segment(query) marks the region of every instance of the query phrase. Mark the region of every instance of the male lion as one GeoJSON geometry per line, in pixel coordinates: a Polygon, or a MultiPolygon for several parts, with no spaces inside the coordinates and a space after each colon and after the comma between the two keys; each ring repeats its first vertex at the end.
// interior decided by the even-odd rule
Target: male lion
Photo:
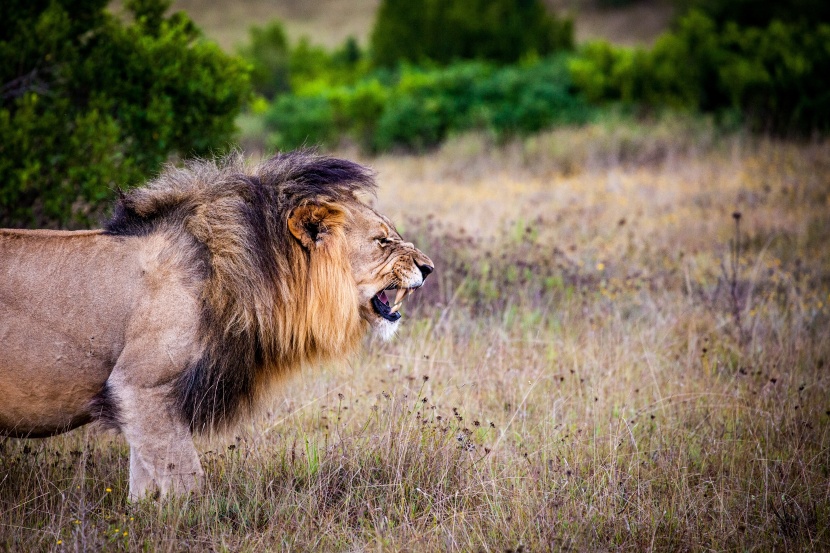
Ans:
{"type": "Polygon", "coordinates": [[[433,262],[397,233],[390,221],[359,200],[358,193],[375,190],[371,172],[357,163],[301,151],[277,156],[248,171],[239,155],[218,163],[189,162],[184,169],[169,168],[146,186],[121,195],[114,216],[103,230],[73,232],[0,230],[0,434],[22,437],[44,437],[64,432],[97,419],[122,431],[130,447],[130,499],[150,493],[184,492],[196,486],[203,474],[191,433],[224,427],[246,413],[280,376],[301,366],[352,353],[367,328],[388,339],[400,321],[399,303],[433,271],[433,262]],[[397,291],[391,306],[386,293],[397,291]]]}

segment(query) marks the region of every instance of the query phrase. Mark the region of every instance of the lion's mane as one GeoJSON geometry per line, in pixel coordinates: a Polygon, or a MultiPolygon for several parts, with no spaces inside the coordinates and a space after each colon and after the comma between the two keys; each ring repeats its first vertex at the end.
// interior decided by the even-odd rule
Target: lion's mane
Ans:
{"type": "Polygon", "coordinates": [[[145,187],[122,193],[105,231],[112,236],[147,236],[161,232],[172,238],[183,264],[199,277],[202,309],[200,324],[201,353],[175,381],[172,393],[183,418],[197,431],[221,428],[252,407],[271,380],[303,364],[346,354],[355,349],[363,330],[346,252],[342,222],[360,191],[374,192],[373,174],[361,165],[346,160],[331,158],[306,150],[279,155],[251,168],[239,154],[217,162],[193,161],[181,168],[169,167],[145,187]],[[289,232],[288,219],[293,209],[311,203],[337,206],[341,220],[329,230],[332,235],[325,248],[308,251],[289,232]]]}

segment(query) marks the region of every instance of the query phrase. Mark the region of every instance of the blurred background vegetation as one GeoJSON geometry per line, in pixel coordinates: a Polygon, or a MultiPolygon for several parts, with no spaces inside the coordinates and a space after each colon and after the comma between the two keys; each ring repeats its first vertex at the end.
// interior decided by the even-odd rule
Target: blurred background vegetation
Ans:
{"type": "Polygon", "coordinates": [[[161,0],[131,0],[125,3],[129,22],[107,12],[107,0],[9,0],[0,4],[0,154],[0,226],[80,226],[98,222],[116,187],[138,184],[160,166],[172,153],[203,155],[226,145],[234,133],[234,118],[249,97],[248,65],[239,58],[224,53],[213,43],[199,40],[200,32],[188,17],[182,13],[165,16],[169,4],[161,0]]]}
{"type": "Polygon", "coordinates": [[[820,0],[789,0],[771,3],[754,0],[677,0],[673,3],[641,0],[546,1],[538,0],[369,0],[350,3],[247,0],[230,6],[206,0],[131,0],[111,3],[106,0],[6,0],[0,7],[0,202],[0,226],[80,227],[99,223],[116,188],[140,184],[170,158],[218,153],[237,145],[260,152],[316,144],[329,148],[356,145],[369,155],[389,151],[418,152],[437,146],[450,136],[470,131],[484,132],[498,143],[562,125],[579,125],[611,117],[634,120],[680,113],[694,117],[705,114],[721,126],[789,136],[815,136],[830,131],[830,4],[820,0]],[[626,21],[632,31],[625,35],[619,24],[626,21]],[[207,37],[193,20],[204,22],[207,37]]]}

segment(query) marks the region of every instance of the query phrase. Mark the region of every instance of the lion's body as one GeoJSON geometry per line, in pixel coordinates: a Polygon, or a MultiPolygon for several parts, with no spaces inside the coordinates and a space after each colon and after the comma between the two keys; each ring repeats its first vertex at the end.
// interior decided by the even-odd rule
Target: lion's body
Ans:
{"type": "Polygon", "coordinates": [[[123,244],[100,233],[0,231],[0,340],[3,346],[0,352],[0,425],[20,435],[49,435],[69,429],[92,419],[91,401],[102,389],[123,349],[125,332],[131,313],[131,305],[140,295],[141,281],[135,278],[138,240],[123,244]],[[95,260],[95,271],[89,271],[90,260],[95,260]]]}
{"type": "Polygon", "coordinates": [[[19,437],[39,437],[59,433],[97,419],[120,428],[131,444],[131,493],[135,498],[158,486],[162,491],[185,489],[202,473],[187,434],[187,427],[166,402],[165,384],[173,381],[199,352],[199,283],[170,252],[170,241],[162,236],[118,238],[99,232],[66,233],[2,231],[0,239],[0,431],[19,437]],[[161,459],[169,460],[166,465],[158,466],[161,459]],[[154,428],[165,429],[156,433],[147,431],[154,428]]]}
{"type": "Polygon", "coordinates": [[[192,489],[202,473],[190,432],[223,427],[250,410],[272,382],[299,366],[351,353],[368,327],[387,326],[394,316],[372,311],[370,298],[393,284],[417,287],[431,268],[430,261],[410,245],[401,242],[392,256],[383,257],[363,243],[374,244],[367,234],[388,227],[388,222],[358,200],[354,193],[372,186],[370,175],[360,165],[301,152],[277,157],[247,173],[238,160],[221,166],[198,162],[185,169],[170,169],[156,181],[123,197],[110,224],[101,232],[0,231],[0,434],[34,437],[49,436],[98,419],[121,430],[130,446],[130,496],[136,498],[156,488],[163,492],[192,489]]]}

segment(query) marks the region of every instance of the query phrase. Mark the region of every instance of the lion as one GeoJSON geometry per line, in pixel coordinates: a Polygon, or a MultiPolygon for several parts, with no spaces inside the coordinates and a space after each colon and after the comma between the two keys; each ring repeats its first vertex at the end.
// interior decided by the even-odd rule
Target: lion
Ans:
{"type": "Polygon", "coordinates": [[[45,438],[97,420],[122,432],[130,448],[129,500],[165,493],[183,494],[199,486],[203,473],[192,435],[222,430],[249,414],[280,378],[303,366],[350,355],[368,330],[388,340],[401,321],[401,301],[421,285],[434,268],[432,260],[400,236],[392,223],[360,198],[376,190],[372,172],[360,164],[303,150],[278,155],[251,168],[239,153],[218,161],[190,161],[183,168],[169,167],[145,186],[119,194],[112,219],[102,229],[88,231],[0,230],[0,435],[45,438]]]}

